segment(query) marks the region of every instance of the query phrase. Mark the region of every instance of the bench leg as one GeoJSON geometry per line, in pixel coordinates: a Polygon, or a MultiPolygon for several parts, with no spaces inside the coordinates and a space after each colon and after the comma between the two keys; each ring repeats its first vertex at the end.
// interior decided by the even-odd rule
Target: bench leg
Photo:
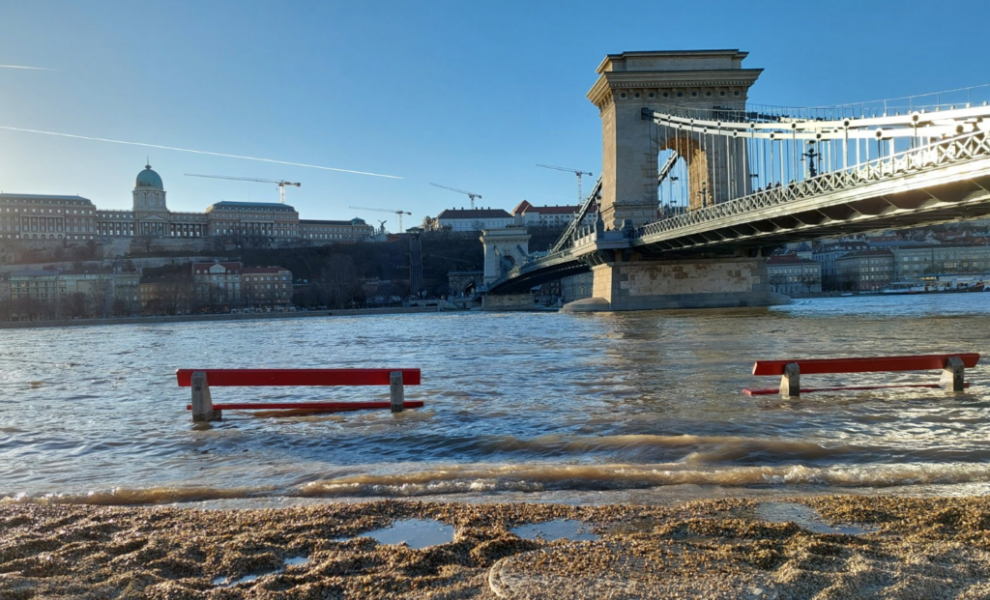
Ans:
{"type": "Polygon", "coordinates": [[[221,411],[214,410],[206,373],[201,371],[193,373],[191,378],[192,400],[192,418],[193,422],[207,422],[221,419],[221,411]]]}
{"type": "Polygon", "coordinates": [[[964,364],[960,357],[950,357],[947,361],[940,378],[939,385],[943,390],[955,392],[963,391],[965,387],[964,374],[964,364]]]}
{"type": "Polygon", "coordinates": [[[404,408],[404,393],[403,376],[401,371],[390,372],[390,391],[391,411],[394,413],[402,412],[404,408]]]}
{"type": "Polygon", "coordinates": [[[781,397],[785,399],[792,398],[800,398],[800,369],[798,363],[790,363],[785,365],[783,375],[780,384],[779,392],[781,397]]]}

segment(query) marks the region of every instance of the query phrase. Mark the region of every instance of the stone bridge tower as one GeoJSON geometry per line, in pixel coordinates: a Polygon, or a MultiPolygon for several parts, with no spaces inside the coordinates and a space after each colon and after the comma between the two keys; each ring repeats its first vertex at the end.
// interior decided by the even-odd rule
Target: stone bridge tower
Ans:
{"type": "Polygon", "coordinates": [[[483,230],[480,240],[484,246],[484,284],[489,283],[503,276],[508,270],[525,262],[528,251],[528,244],[531,236],[524,227],[506,227],[508,228],[483,230]]]}
{"type": "MultiPolygon", "coordinates": [[[[505,228],[483,230],[480,240],[484,246],[484,274],[483,281],[486,286],[493,281],[503,276],[509,269],[523,264],[527,260],[529,240],[531,236],[523,226],[510,226],[505,228]]],[[[534,310],[533,295],[528,291],[515,294],[497,295],[485,294],[482,305],[485,310],[502,311],[534,310]]]]}
{"type": "Polygon", "coordinates": [[[676,150],[687,163],[689,178],[690,208],[694,209],[731,198],[725,175],[727,169],[740,191],[747,190],[750,183],[744,153],[740,151],[744,140],[728,141],[739,146],[737,151],[727,153],[725,138],[720,138],[720,144],[704,144],[656,126],[642,118],[642,108],[649,108],[664,112],[664,108],[672,106],[703,110],[709,116],[717,109],[744,109],[749,88],[757,79],[763,69],[742,69],[742,61],[748,54],[737,50],[701,50],[687,51],[628,52],[607,56],[597,69],[600,76],[586,97],[599,108],[602,121],[603,141],[602,194],[600,213],[608,229],[621,229],[625,219],[630,219],[635,227],[657,220],[657,192],[658,154],[663,149],[676,150]],[[734,156],[732,165],[728,164],[729,156],[734,156]]]}

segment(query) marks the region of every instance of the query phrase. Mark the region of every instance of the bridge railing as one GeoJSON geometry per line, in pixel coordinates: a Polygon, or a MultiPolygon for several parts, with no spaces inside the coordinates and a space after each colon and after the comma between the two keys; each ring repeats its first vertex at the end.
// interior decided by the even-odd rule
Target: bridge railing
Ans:
{"type": "Polygon", "coordinates": [[[738,108],[731,99],[725,98],[724,107],[717,105],[713,108],[693,108],[675,104],[655,103],[650,105],[654,110],[681,117],[729,122],[755,122],[826,121],[875,117],[916,112],[934,112],[989,105],[990,101],[990,84],[981,85],[916,95],[826,106],[806,107],[746,103],[744,108],[738,108]]]}
{"type": "Polygon", "coordinates": [[[668,218],[648,224],[637,230],[636,237],[648,236],[727,217],[740,215],[760,209],[849,189],[871,183],[954,164],[990,155],[990,140],[985,132],[975,132],[884,157],[841,170],[825,173],[816,177],[785,185],[781,185],[734,200],[668,218]]]}

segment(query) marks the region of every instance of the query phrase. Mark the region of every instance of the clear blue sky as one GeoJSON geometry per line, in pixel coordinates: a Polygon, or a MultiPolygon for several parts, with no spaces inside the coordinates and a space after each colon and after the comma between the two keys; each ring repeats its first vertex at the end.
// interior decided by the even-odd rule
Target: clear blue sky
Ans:
{"type": "Polygon", "coordinates": [[[435,1],[265,2],[248,0],[59,2],[41,0],[0,3],[0,65],[30,66],[51,70],[0,68],[0,125],[257,157],[400,176],[394,179],[4,130],[0,130],[0,191],[83,195],[102,208],[130,209],[133,180],[148,156],[164,181],[171,210],[198,211],[219,200],[278,201],[276,186],[186,177],[184,172],[301,181],[286,194],[304,218],[388,220],[387,228],[397,231],[396,216],[348,209],[354,205],[408,210],[405,227],[446,208],[468,206],[467,197],[428,185],[435,182],[483,194],[481,205],[510,209],[524,197],[536,205],[576,203],[574,175],[535,167],[540,162],[600,172],[601,132],[597,109],[585,98],[605,54],[627,51],[735,48],[750,52],[743,66],[766,69],[749,98],[756,103],[803,106],[870,100],[990,83],[986,44],[990,3],[977,1],[688,2],[513,2],[435,1]]]}

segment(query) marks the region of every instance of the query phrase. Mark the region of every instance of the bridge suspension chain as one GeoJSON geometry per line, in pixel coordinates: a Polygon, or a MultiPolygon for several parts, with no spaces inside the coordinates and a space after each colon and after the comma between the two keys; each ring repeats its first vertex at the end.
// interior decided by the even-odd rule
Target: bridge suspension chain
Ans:
{"type": "Polygon", "coordinates": [[[672,106],[643,110],[643,118],[651,121],[656,129],[659,160],[667,171],[672,170],[667,191],[661,187],[659,201],[659,219],[742,197],[753,192],[810,179],[833,171],[852,168],[862,163],[970,133],[990,131],[990,105],[955,108],[943,111],[847,118],[840,121],[817,119],[804,120],[765,114],[749,110],[696,109],[672,106]],[[666,164],[679,159],[680,169],[673,169],[666,164]]]}
{"type": "Polygon", "coordinates": [[[549,253],[554,253],[559,251],[572,242],[575,234],[592,206],[596,206],[601,193],[602,185],[602,179],[599,177],[593,189],[585,198],[574,217],[553,247],[549,251],[549,253]]]}

